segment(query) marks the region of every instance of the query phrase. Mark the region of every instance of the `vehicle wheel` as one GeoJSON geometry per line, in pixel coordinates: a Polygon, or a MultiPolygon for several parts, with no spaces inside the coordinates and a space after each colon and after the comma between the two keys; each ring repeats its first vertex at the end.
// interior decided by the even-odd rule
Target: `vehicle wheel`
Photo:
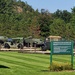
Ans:
{"type": "Polygon", "coordinates": [[[46,47],[44,46],[42,46],[41,49],[42,51],[46,51],[46,47]]]}
{"type": "Polygon", "coordinates": [[[23,45],[22,44],[18,44],[17,48],[18,46],[18,50],[19,48],[22,49],[23,49],[23,45]]]}
{"type": "Polygon", "coordinates": [[[10,47],[8,43],[5,43],[4,46],[4,48],[8,48],[9,50],[10,47]]]}

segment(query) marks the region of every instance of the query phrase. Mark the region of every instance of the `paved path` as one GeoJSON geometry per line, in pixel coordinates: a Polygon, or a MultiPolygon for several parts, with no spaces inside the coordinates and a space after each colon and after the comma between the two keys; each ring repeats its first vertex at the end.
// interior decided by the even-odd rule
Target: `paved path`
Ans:
{"type": "MultiPolygon", "coordinates": [[[[30,53],[43,54],[50,54],[50,51],[42,51],[37,48],[38,49],[33,48],[29,48],[19,49],[15,49],[11,48],[13,49],[9,48],[11,49],[2,48],[0,51],[17,51],[23,53],[30,53]]],[[[73,52],[74,53],[75,55],[75,52],[73,52]]],[[[75,51],[75,50],[74,49],[74,51],[75,51]]]]}

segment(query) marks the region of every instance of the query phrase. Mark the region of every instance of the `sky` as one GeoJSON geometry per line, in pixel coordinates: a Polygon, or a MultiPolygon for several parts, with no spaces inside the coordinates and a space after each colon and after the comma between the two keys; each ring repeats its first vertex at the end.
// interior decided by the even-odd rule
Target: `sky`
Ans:
{"type": "Polygon", "coordinates": [[[26,2],[27,2],[28,5],[29,3],[30,7],[31,5],[34,10],[38,9],[40,12],[41,9],[45,9],[52,13],[56,12],[57,9],[62,10],[66,10],[70,12],[71,12],[71,7],[72,9],[75,5],[75,0],[20,0],[26,2]]]}

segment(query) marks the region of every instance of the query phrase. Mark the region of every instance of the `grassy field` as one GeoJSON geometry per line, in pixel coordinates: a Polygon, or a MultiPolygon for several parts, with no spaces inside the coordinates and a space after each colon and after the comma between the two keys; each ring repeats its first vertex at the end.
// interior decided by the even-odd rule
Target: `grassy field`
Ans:
{"type": "MultiPolygon", "coordinates": [[[[55,72],[50,72],[48,68],[50,64],[50,59],[49,61],[50,57],[49,55],[39,54],[27,54],[15,52],[0,52],[0,75],[75,75],[75,71],[69,71],[55,72]]],[[[54,55],[53,57],[53,61],[62,62],[69,62],[70,64],[70,56],[66,55],[67,56],[63,55],[65,56],[61,55],[60,56],[58,55],[54,55]]],[[[75,68],[75,60],[74,61],[74,70],[75,68]]],[[[75,57],[73,58],[75,59],[75,57]]]]}

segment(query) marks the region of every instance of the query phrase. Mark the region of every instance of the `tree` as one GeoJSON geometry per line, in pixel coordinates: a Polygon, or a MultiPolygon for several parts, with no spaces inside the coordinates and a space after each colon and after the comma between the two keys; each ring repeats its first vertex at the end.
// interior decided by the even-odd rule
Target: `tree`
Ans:
{"type": "Polygon", "coordinates": [[[54,19],[53,23],[50,25],[50,35],[58,35],[64,37],[65,35],[64,36],[65,32],[65,24],[64,20],[60,19],[54,19]]]}
{"type": "Polygon", "coordinates": [[[0,0],[0,13],[3,14],[9,13],[13,11],[11,11],[12,9],[12,1],[14,0],[0,0]]]}
{"type": "Polygon", "coordinates": [[[57,11],[53,13],[53,17],[56,18],[61,18],[62,16],[62,11],[58,9],[57,10],[57,11]]]}
{"type": "Polygon", "coordinates": [[[72,8],[71,8],[73,15],[75,12],[75,6],[72,8]]]}
{"type": "Polygon", "coordinates": [[[30,23],[29,29],[31,36],[36,37],[38,37],[36,38],[40,37],[40,28],[36,15],[32,20],[31,25],[30,23]]]}
{"type": "Polygon", "coordinates": [[[71,23],[67,23],[65,27],[66,27],[65,32],[65,39],[70,40],[74,40],[75,36],[75,26],[72,26],[71,23]]]}
{"type": "Polygon", "coordinates": [[[69,22],[71,18],[71,13],[66,10],[64,10],[62,11],[58,9],[57,11],[53,13],[54,18],[59,18],[63,20],[67,23],[69,23],[69,22]]]}
{"type": "Polygon", "coordinates": [[[69,27],[71,35],[70,36],[71,39],[75,40],[75,14],[73,12],[72,17],[73,18],[71,18],[69,27]]]}
{"type": "Polygon", "coordinates": [[[41,14],[39,19],[40,31],[41,31],[40,34],[42,37],[46,37],[50,35],[50,28],[49,27],[51,23],[51,15],[43,14],[41,14]]]}
{"type": "Polygon", "coordinates": [[[62,17],[61,18],[67,23],[69,23],[71,18],[71,13],[66,10],[63,10],[62,13],[62,17]]]}

